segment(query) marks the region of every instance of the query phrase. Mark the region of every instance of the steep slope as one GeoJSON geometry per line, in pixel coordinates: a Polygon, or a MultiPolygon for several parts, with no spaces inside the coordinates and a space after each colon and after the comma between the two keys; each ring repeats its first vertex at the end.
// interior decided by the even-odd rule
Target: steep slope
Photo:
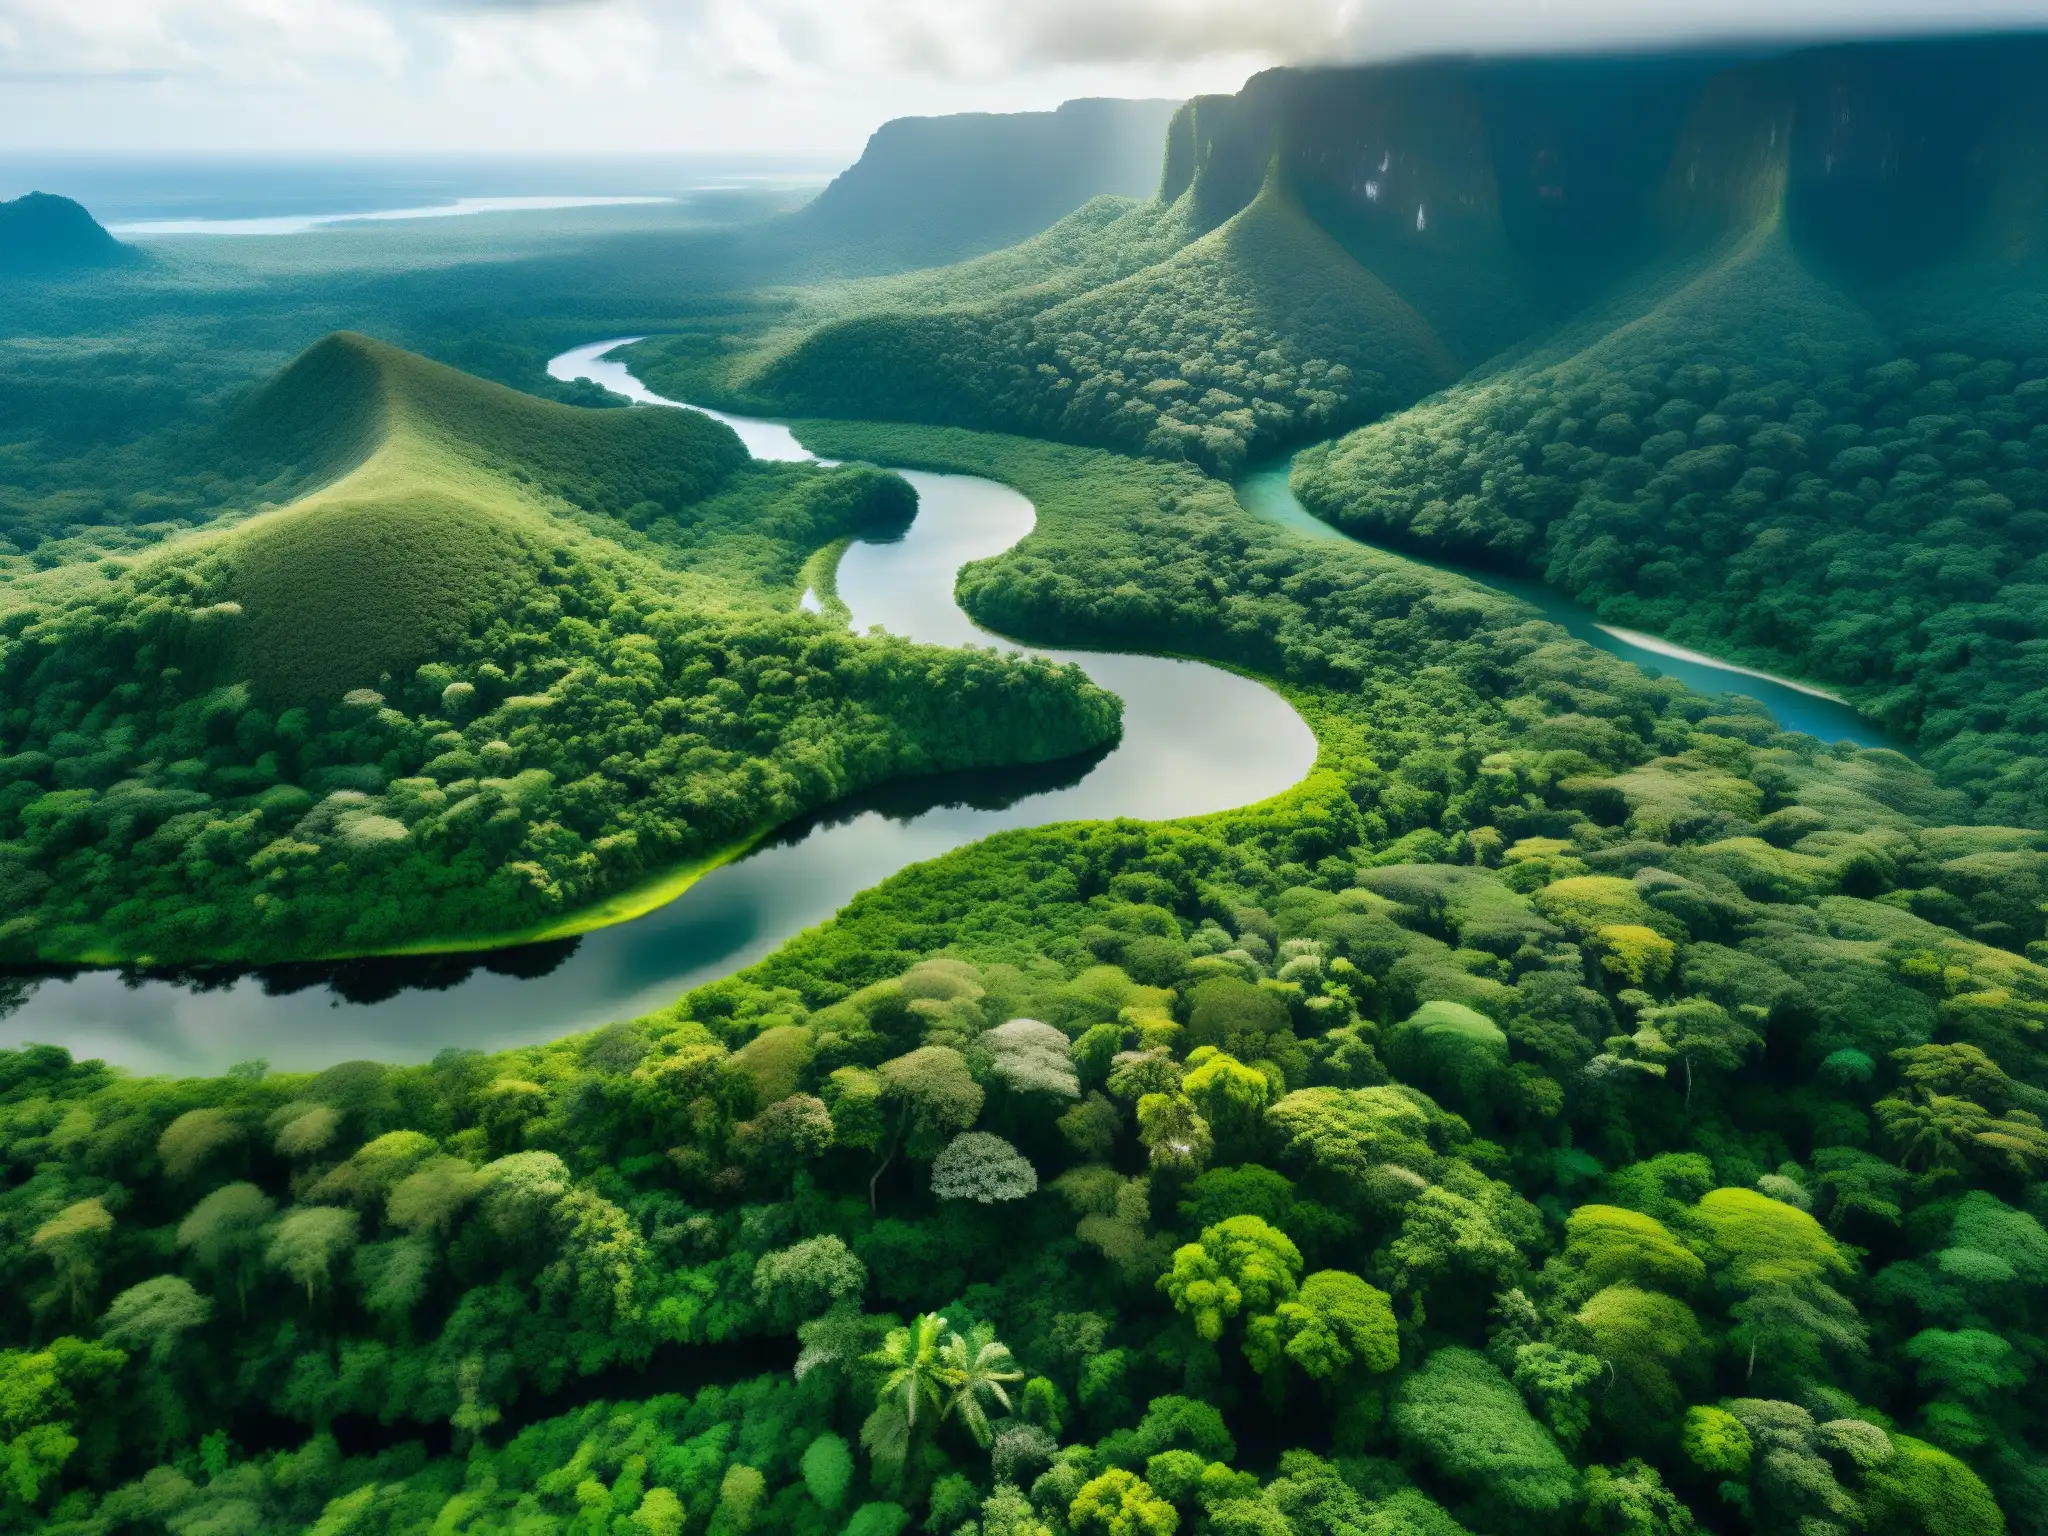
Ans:
{"type": "Polygon", "coordinates": [[[753,464],[729,428],[691,412],[578,410],[531,399],[354,335],[322,341],[237,415],[224,436],[275,463],[326,466],[340,477],[285,507],[178,541],[77,599],[8,616],[0,638],[0,952],[19,959],[263,959],[495,937],[574,924],[578,908],[641,887],[611,919],[666,898],[725,852],[805,809],[894,776],[1064,757],[1114,738],[1117,704],[1070,669],[849,636],[794,608],[802,562],[834,539],[903,525],[915,501],[902,479],[873,469],[753,464]]]}
{"type": "Polygon", "coordinates": [[[1098,195],[1146,196],[1157,187],[1163,132],[1178,104],[1160,100],[1078,99],[1049,112],[975,113],[893,119],[874,131],[859,159],[785,225],[790,234],[831,248],[837,261],[866,261],[870,270],[940,265],[996,249],[1040,231],[1098,195]]]}
{"type": "Polygon", "coordinates": [[[133,250],[117,241],[84,207],[69,198],[33,191],[10,201],[0,201],[0,273],[45,274],[118,265],[134,258],[133,250]]]}
{"type": "Polygon", "coordinates": [[[1155,261],[1134,265],[1192,230],[1188,208],[1130,210],[1053,258],[1018,262],[1040,281],[1012,299],[984,305],[944,305],[943,298],[978,285],[973,273],[925,289],[940,307],[870,312],[825,324],[770,360],[743,386],[753,395],[811,413],[880,416],[1028,432],[1196,461],[1226,474],[1272,444],[1378,413],[1449,382],[1459,371],[1449,349],[1413,309],[1348,256],[1276,186],[1226,222],[1155,261]]]}

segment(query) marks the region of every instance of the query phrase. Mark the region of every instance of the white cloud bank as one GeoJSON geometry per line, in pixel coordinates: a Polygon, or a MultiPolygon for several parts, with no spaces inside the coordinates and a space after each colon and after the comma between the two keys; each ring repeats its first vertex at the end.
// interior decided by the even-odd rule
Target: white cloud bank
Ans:
{"type": "Polygon", "coordinates": [[[680,151],[852,154],[877,121],[902,113],[1040,108],[1077,94],[1170,95],[1234,88],[1249,71],[1274,63],[1348,60],[1437,51],[1493,51],[1637,44],[1708,37],[1829,35],[1976,25],[2048,25],[2046,0],[1375,0],[0,0],[0,147],[284,151],[680,151]]]}

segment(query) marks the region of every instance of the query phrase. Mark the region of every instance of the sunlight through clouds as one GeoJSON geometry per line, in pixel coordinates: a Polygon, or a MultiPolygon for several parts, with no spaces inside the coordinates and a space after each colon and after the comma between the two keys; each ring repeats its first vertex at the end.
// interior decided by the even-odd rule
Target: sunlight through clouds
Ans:
{"type": "Polygon", "coordinates": [[[1872,30],[2048,22],[2048,0],[1967,0],[1932,13],[1922,0],[1350,0],[92,0],[0,0],[0,80],[37,92],[0,117],[0,144],[307,148],[371,151],[413,141],[486,152],[587,151],[604,148],[851,155],[880,121],[905,114],[1043,109],[1078,95],[1170,97],[1236,89],[1251,72],[1278,64],[1336,63],[1448,51],[1534,51],[1737,36],[1841,35],[1872,30]]]}

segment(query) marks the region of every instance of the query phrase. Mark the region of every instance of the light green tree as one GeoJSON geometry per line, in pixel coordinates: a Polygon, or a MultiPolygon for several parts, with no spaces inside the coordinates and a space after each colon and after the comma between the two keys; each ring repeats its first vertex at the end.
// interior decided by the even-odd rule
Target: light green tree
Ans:
{"type": "Polygon", "coordinates": [[[114,1219],[97,1197],[72,1203],[35,1229],[29,1244],[53,1265],[56,1295],[66,1303],[74,1317],[89,1318],[99,1278],[99,1257],[114,1228],[114,1219]]]}
{"type": "Polygon", "coordinates": [[[309,1305],[314,1301],[316,1290],[326,1285],[336,1261],[356,1244],[358,1220],[354,1211],[328,1206],[295,1207],[282,1218],[272,1230],[265,1256],[270,1266],[283,1272],[304,1287],[309,1305]]]}
{"type": "Polygon", "coordinates": [[[1178,1311],[1190,1318],[1203,1339],[1220,1340],[1227,1322],[1241,1312],[1268,1313],[1296,1295],[1296,1277],[1303,1267],[1300,1252],[1289,1237],[1257,1216],[1233,1216],[1204,1230],[1199,1240],[1175,1251],[1170,1269],[1156,1282],[1178,1311]]]}

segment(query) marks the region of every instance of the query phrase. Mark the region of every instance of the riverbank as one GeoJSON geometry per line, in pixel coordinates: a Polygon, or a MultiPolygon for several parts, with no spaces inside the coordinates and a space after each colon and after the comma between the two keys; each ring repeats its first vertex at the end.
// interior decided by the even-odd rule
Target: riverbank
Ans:
{"type": "Polygon", "coordinates": [[[1315,516],[1297,498],[1290,485],[1294,454],[1244,474],[1234,486],[1240,504],[1251,514],[1310,539],[1340,541],[1453,575],[1521,600],[1578,639],[1658,675],[1670,676],[1703,694],[1747,697],[1766,706],[1783,727],[1822,739],[1915,755],[1915,743],[1866,719],[1847,698],[1818,685],[1713,656],[1659,637],[1603,623],[1592,610],[1537,581],[1498,574],[1357,538],[1315,516]]]}

